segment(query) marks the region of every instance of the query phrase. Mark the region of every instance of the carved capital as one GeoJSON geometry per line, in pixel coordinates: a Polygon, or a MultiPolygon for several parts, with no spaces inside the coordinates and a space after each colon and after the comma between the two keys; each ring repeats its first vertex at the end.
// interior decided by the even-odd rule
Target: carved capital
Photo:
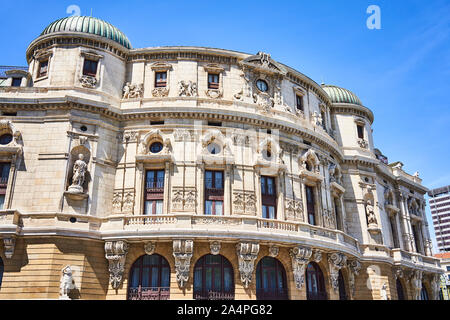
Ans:
{"type": "Polygon", "coordinates": [[[254,268],[254,263],[258,255],[260,247],[258,243],[238,243],[236,249],[237,247],[237,252],[239,265],[239,269],[241,280],[245,288],[248,288],[249,284],[252,279],[252,275],[254,268]]]}
{"type": "Polygon", "coordinates": [[[123,275],[126,257],[128,250],[128,243],[125,241],[119,240],[121,241],[109,241],[105,243],[105,256],[109,263],[110,281],[111,284],[114,289],[118,289],[123,279],[123,275]]]}
{"type": "Polygon", "coordinates": [[[193,240],[173,240],[173,255],[175,259],[176,278],[180,288],[184,288],[189,278],[190,262],[193,255],[193,248],[194,244],[193,240]]]}

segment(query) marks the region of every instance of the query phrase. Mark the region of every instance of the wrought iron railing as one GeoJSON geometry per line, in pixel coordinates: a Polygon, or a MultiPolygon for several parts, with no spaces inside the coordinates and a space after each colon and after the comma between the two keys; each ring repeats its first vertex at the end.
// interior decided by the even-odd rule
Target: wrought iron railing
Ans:
{"type": "Polygon", "coordinates": [[[209,291],[206,293],[198,292],[194,292],[194,299],[197,300],[234,300],[235,294],[234,296],[234,292],[223,292],[213,291],[209,291]]]}
{"type": "Polygon", "coordinates": [[[146,182],[146,186],[148,192],[149,190],[150,189],[163,189],[164,187],[164,178],[159,178],[155,180],[149,180],[146,182]]]}
{"type": "Polygon", "coordinates": [[[170,296],[170,288],[168,287],[139,287],[135,288],[129,288],[128,293],[128,300],[169,300],[170,296]]]}

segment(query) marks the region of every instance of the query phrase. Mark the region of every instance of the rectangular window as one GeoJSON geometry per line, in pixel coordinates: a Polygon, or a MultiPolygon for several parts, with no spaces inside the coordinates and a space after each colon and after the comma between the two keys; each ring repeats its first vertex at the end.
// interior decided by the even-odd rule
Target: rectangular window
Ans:
{"type": "Polygon", "coordinates": [[[338,198],[334,198],[334,204],[336,223],[336,229],[343,231],[343,227],[341,225],[341,218],[340,205],[339,200],[338,198]]]}
{"type": "Polygon", "coordinates": [[[219,74],[214,74],[208,73],[208,89],[219,89],[219,74]]]}
{"type": "Polygon", "coordinates": [[[10,163],[0,163],[0,210],[3,210],[5,200],[6,196],[6,192],[8,181],[10,170],[10,163]]]}
{"type": "Polygon", "coordinates": [[[13,78],[12,81],[12,87],[19,87],[21,86],[22,78],[13,78]]]}
{"type": "Polygon", "coordinates": [[[315,203],[314,188],[309,186],[306,186],[306,195],[307,207],[308,219],[308,223],[312,225],[316,225],[315,212],[315,203]]]}
{"type": "Polygon", "coordinates": [[[85,59],[84,62],[83,71],[83,75],[94,77],[96,77],[97,73],[98,61],[88,60],[90,59],[85,59]]]}
{"type": "Polygon", "coordinates": [[[360,125],[357,125],[358,138],[360,139],[364,139],[364,126],[360,125]]]}
{"type": "Polygon", "coordinates": [[[400,248],[396,226],[395,217],[391,217],[389,218],[390,222],[391,230],[393,241],[394,248],[400,248]]]}
{"type": "Polygon", "coordinates": [[[145,198],[145,202],[144,215],[156,215],[163,214],[164,187],[165,174],[165,170],[150,170],[146,172],[145,198]]]}
{"type": "Polygon", "coordinates": [[[155,75],[155,87],[157,88],[166,87],[167,83],[167,72],[156,72],[155,75]]]}
{"type": "Polygon", "coordinates": [[[48,60],[44,60],[46,61],[41,61],[39,65],[38,76],[38,77],[42,77],[47,76],[48,70],[48,60]]]}
{"type": "Polygon", "coordinates": [[[262,207],[262,218],[269,219],[276,219],[276,208],[277,200],[276,191],[275,178],[265,176],[261,176],[261,185],[262,207]]]}
{"type": "Polygon", "coordinates": [[[296,95],[296,106],[297,110],[299,110],[304,111],[303,100],[303,96],[299,95],[296,95]]]}
{"type": "Polygon", "coordinates": [[[205,215],[223,215],[224,188],[223,173],[222,171],[205,171],[205,179],[204,183],[205,187],[205,215]]]}

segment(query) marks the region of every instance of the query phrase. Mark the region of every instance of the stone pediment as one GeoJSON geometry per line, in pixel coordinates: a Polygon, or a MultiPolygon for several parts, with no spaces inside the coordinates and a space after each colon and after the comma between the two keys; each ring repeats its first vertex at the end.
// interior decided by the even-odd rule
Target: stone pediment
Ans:
{"type": "Polygon", "coordinates": [[[287,75],[287,71],[285,67],[275,61],[271,58],[270,54],[262,52],[258,52],[257,54],[249,57],[241,61],[240,63],[243,67],[247,67],[253,69],[257,69],[258,71],[273,74],[279,74],[283,76],[287,75]]]}

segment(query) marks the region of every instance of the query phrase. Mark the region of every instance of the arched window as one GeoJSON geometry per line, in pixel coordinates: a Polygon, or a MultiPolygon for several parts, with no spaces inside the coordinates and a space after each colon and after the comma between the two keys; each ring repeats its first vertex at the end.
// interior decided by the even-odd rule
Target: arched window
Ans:
{"type": "Polygon", "coordinates": [[[129,279],[128,300],[168,300],[170,296],[170,267],[166,259],[158,254],[152,255],[145,255],[139,258],[131,267],[129,279]]]}
{"type": "Polygon", "coordinates": [[[4,271],[4,266],[3,261],[0,257],[0,287],[1,289],[3,275],[4,271]]]}
{"type": "Polygon", "coordinates": [[[398,280],[397,278],[396,282],[397,294],[398,300],[406,300],[405,298],[403,286],[399,278],[398,280]]]}
{"type": "Polygon", "coordinates": [[[338,278],[339,292],[339,299],[342,300],[348,300],[347,294],[346,291],[344,278],[342,273],[340,269],[338,278]]]}
{"type": "Polygon", "coordinates": [[[199,300],[234,300],[234,275],[231,263],[224,257],[220,255],[205,255],[196,262],[194,269],[194,299],[199,300]]]}
{"type": "Polygon", "coordinates": [[[422,286],[420,300],[429,300],[429,296],[425,286],[422,282],[422,286]]]}
{"type": "Polygon", "coordinates": [[[284,268],[280,261],[274,258],[270,257],[264,257],[258,264],[256,270],[256,294],[257,300],[288,300],[288,293],[287,288],[286,273],[284,268]]]}
{"type": "Polygon", "coordinates": [[[306,278],[307,300],[327,300],[327,295],[325,287],[324,277],[322,272],[318,264],[314,262],[308,264],[306,272],[306,278]]]}

